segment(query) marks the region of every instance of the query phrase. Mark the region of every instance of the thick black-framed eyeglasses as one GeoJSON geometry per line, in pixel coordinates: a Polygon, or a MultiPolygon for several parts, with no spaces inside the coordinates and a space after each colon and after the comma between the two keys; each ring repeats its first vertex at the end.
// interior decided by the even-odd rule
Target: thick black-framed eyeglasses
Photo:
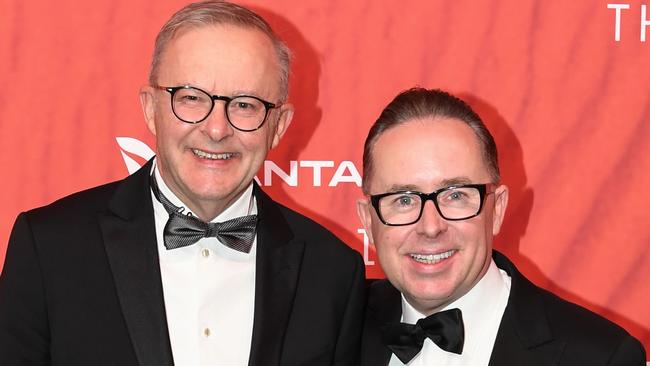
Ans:
{"type": "Polygon", "coordinates": [[[278,108],[280,106],[266,101],[258,97],[246,95],[240,95],[232,97],[212,95],[205,91],[189,85],[171,87],[167,87],[156,85],[152,85],[153,88],[169,92],[171,96],[171,104],[174,115],[180,120],[187,123],[194,124],[204,121],[210,114],[214,107],[216,100],[220,100],[225,102],[225,115],[230,125],[235,129],[246,132],[254,131],[262,127],[266,120],[270,109],[278,108]]]}
{"type": "Polygon", "coordinates": [[[449,186],[430,193],[423,193],[416,191],[397,191],[373,195],[370,195],[370,201],[382,223],[391,226],[402,226],[416,223],[421,218],[424,206],[427,201],[431,200],[442,218],[451,221],[465,220],[479,215],[483,207],[486,195],[494,192],[493,188],[496,184],[468,184],[449,186]]]}

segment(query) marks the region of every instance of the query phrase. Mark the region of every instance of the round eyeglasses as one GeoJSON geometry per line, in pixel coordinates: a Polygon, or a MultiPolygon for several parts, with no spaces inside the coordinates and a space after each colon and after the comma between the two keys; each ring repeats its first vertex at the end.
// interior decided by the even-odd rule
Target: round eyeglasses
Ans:
{"type": "Polygon", "coordinates": [[[391,226],[401,226],[416,223],[421,217],[426,201],[431,200],[442,218],[451,221],[465,220],[476,216],[480,214],[486,195],[493,192],[487,190],[493,188],[494,184],[465,184],[446,187],[428,194],[415,191],[397,191],[369,196],[371,203],[377,213],[380,220],[383,224],[391,226]]]}
{"type": "Polygon", "coordinates": [[[266,101],[254,96],[243,95],[232,97],[212,95],[207,92],[195,87],[189,86],[166,87],[157,85],[152,85],[153,88],[166,91],[170,93],[172,110],[175,116],[180,120],[187,123],[195,124],[204,121],[209,115],[213,109],[217,99],[225,102],[225,114],[228,121],[232,127],[238,130],[246,132],[254,131],[262,127],[268,115],[269,110],[281,106],[266,101]]]}

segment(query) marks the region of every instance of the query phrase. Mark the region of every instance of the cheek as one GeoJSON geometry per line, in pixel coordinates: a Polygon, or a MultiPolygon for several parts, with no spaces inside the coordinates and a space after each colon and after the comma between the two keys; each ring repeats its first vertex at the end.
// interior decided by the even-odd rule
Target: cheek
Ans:
{"type": "Polygon", "coordinates": [[[453,227],[455,229],[454,232],[458,239],[466,243],[467,245],[484,242],[486,231],[490,229],[486,223],[483,216],[480,216],[470,220],[457,222],[453,227]]]}
{"type": "Polygon", "coordinates": [[[266,135],[262,133],[262,131],[245,132],[241,131],[236,131],[233,137],[237,142],[245,151],[252,152],[259,150],[261,151],[265,145],[265,137],[266,135]]]}
{"type": "Polygon", "coordinates": [[[456,240],[461,246],[467,255],[463,256],[467,266],[471,268],[475,266],[482,266],[486,258],[490,256],[491,243],[492,239],[491,232],[491,226],[486,224],[484,220],[471,225],[460,228],[460,226],[456,232],[456,240]]]}
{"type": "Polygon", "coordinates": [[[156,144],[157,144],[158,153],[164,158],[171,160],[175,160],[177,155],[178,155],[176,151],[175,144],[175,140],[169,132],[164,129],[158,129],[157,140],[156,144]]]}
{"type": "Polygon", "coordinates": [[[373,227],[373,236],[377,253],[380,260],[387,261],[397,261],[401,256],[402,249],[408,241],[410,231],[397,227],[389,227],[382,224],[381,223],[377,224],[373,222],[373,226],[377,225],[382,227],[373,227]]]}
{"type": "Polygon", "coordinates": [[[188,144],[190,140],[197,140],[197,138],[191,138],[191,136],[202,133],[198,129],[198,125],[188,124],[172,120],[166,120],[157,126],[157,139],[166,144],[168,149],[173,148],[179,148],[186,144],[188,144]]]}

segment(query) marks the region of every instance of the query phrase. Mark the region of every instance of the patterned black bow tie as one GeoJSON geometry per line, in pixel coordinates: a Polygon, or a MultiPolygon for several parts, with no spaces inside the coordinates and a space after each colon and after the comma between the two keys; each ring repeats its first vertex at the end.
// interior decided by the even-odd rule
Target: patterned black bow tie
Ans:
{"type": "Polygon", "coordinates": [[[257,221],[257,215],[251,215],[239,217],[220,223],[207,223],[194,216],[182,214],[182,209],[173,205],[160,191],[153,173],[151,179],[151,187],[155,197],[163,206],[169,214],[169,219],[166,224],[163,233],[163,239],[165,247],[169,250],[188,246],[193,244],[205,237],[215,237],[223,244],[232,249],[242,252],[249,253],[255,237],[257,221]]]}
{"type": "Polygon", "coordinates": [[[394,354],[405,364],[406,364],[421,351],[425,339],[428,337],[442,349],[446,351],[461,354],[462,352],[464,340],[464,328],[461,311],[458,309],[452,309],[433,314],[425,318],[418,320],[416,324],[395,323],[384,326],[381,329],[384,341],[394,354]]]}

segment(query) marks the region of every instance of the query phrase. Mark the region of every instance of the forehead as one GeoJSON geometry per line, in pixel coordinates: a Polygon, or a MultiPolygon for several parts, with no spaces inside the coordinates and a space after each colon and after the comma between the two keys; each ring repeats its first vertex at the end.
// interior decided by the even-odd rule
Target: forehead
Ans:
{"type": "Polygon", "coordinates": [[[280,66],[278,56],[272,41],[265,33],[253,28],[227,24],[192,27],[179,31],[169,42],[161,54],[159,78],[162,82],[185,83],[220,92],[247,91],[251,89],[278,89],[280,81],[280,66]]]}
{"type": "Polygon", "coordinates": [[[444,118],[427,118],[407,122],[388,129],[377,138],[372,151],[373,171],[369,182],[372,193],[376,193],[396,187],[414,187],[427,192],[439,188],[448,182],[465,181],[475,183],[485,183],[490,181],[489,173],[482,154],[478,139],[472,129],[465,123],[456,119],[444,118]]]}

